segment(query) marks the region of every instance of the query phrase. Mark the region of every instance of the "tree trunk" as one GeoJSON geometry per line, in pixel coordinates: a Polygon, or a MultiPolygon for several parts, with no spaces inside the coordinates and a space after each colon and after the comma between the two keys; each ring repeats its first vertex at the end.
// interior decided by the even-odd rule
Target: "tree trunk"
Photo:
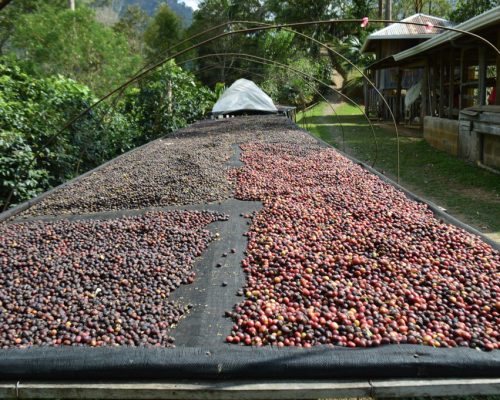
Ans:
{"type": "Polygon", "coordinates": [[[173,108],[173,98],[172,87],[172,83],[169,79],[167,86],[167,90],[168,106],[168,110],[169,114],[172,114],[173,108]]]}
{"type": "Polygon", "coordinates": [[[383,11],[384,9],[383,0],[378,0],[378,18],[381,19],[383,18],[383,11]]]}
{"type": "Polygon", "coordinates": [[[385,15],[385,19],[388,20],[392,20],[392,0],[386,0],[385,15]]]}
{"type": "Polygon", "coordinates": [[[68,7],[71,11],[75,11],[75,1],[77,0],[68,0],[68,7]]]}
{"type": "Polygon", "coordinates": [[[421,13],[423,9],[423,0],[415,0],[414,3],[414,7],[415,13],[421,13]]]}

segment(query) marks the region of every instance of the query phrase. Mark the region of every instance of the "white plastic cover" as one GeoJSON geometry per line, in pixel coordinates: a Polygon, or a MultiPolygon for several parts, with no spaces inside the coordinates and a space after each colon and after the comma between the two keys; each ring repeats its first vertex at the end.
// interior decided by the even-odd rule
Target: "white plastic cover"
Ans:
{"type": "Polygon", "coordinates": [[[407,109],[419,98],[421,91],[422,81],[419,81],[419,82],[415,84],[410,88],[407,90],[404,102],[405,102],[405,109],[407,109]]]}
{"type": "Polygon", "coordinates": [[[212,113],[227,113],[245,110],[251,110],[269,112],[276,112],[278,111],[270,97],[252,81],[245,79],[238,79],[227,89],[223,93],[215,104],[212,110],[212,113]]]}

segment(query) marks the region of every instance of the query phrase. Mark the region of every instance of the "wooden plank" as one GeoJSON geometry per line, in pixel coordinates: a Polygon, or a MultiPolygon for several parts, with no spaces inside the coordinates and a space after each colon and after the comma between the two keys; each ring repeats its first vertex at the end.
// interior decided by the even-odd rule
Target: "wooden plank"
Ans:
{"type": "Polygon", "coordinates": [[[5,383],[0,383],[0,399],[15,399],[16,397],[16,382],[8,383],[3,382],[5,383]]]}
{"type": "Polygon", "coordinates": [[[371,381],[373,388],[373,397],[423,397],[430,396],[434,397],[443,396],[455,396],[496,395],[500,393],[500,379],[496,378],[490,379],[439,379],[417,380],[398,380],[376,381],[371,381]]]}
{"type": "Polygon", "coordinates": [[[470,107],[467,109],[480,112],[499,113],[500,113],[500,107],[496,105],[487,105],[485,106],[478,106],[470,107]]]}
{"type": "Polygon", "coordinates": [[[475,80],[471,81],[467,81],[462,83],[461,86],[464,87],[470,86],[471,87],[479,86],[479,82],[478,80],[475,80]]]}
{"type": "Polygon", "coordinates": [[[354,381],[271,381],[255,382],[239,381],[217,382],[134,382],[130,383],[114,382],[104,383],[50,382],[28,382],[19,384],[19,399],[47,398],[72,399],[89,399],[93,398],[110,399],[195,399],[205,400],[218,399],[224,400],[245,399],[302,399],[364,397],[405,397],[495,395],[500,394],[500,378],[489,379],[425,379],[354,381]]]}
{"type": "Polygon", "coordinates": [[[313,399],[339,397],[343,398],[352,397],[369,397],[373,388],[368,381],[271,381],[265,382],[229,381],[227,382],[163,382],[111,383],[22,383],[19,387],[20,399],[48,398],[69,399],[178,399],[219,399],[223,400],[246,399],[313,399]]]}
{"type": "Polygon", "coordinates": [[[483,122],[487,122],[499,124],[500,126],[500,108],[499,111],[497,113],[487,112],[483,112],[479,114],[479,120],[483,122]]]}
{"type": "Polygon", "coordinates": [[[486,133],[488,134],[500,136],[500,125],[493,125],[489,123],[479,122],[474,122],[473,125],[473,130],[479,133],[486,133]]]}
{"type": "Polygon", "coordinates": [[[460,114],[466,117],[470,117],[474,119],[478,119],[476,118],[479,113],[479,112],[473,110],[467,109],[463,109],[465,110],[461,110],[460,114]]]}

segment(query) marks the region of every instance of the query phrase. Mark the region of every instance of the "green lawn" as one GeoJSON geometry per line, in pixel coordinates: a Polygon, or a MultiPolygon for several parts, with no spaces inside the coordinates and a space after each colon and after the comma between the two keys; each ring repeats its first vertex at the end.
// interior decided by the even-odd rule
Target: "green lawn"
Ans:
{"type": "MultiPolygon", "coordinates": [[[[432,201],[445,209],[451,214],[481,231],[500,242],[500,176],[478,167],[466,163],[444,152],[433,148],[421,137],[400,136],[400,184],[417,194],[432,201]]],[[[374,161],[375,149],[373,135],[365,119],[357,108],[346,104],[339,105],[336,109],[339,119],[332,115],[331,108],[325,103],[320,103],[306,113],[305,118],[303,114],[298,115],[298,124],[307,123],[307,127],[313,134],[358,159],[370,164],[374,161]],[[344,127],[344,144],[342,138],[342,132],[339,123],[344,127]]],[[[396,175],[397,155],[394,128],[376,126],[375,131],[378,144],[378,156],[374,167],[395,180],[396,175]]]]}

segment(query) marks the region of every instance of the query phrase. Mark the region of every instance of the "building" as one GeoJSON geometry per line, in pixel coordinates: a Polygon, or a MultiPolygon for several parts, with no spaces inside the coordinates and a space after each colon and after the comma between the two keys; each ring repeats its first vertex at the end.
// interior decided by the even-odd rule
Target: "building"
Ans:
{"type": "MultiPolygon", "coordinates": [[[[448,30],[438,29],[441,33],[435,33],[432,38],[422,38],[421,42],[403,49],[393,44],[393,39],[382,39],[377,31],[372,35],[379,38],[377,49],[371,34],[362,50],[367,51],[378,51],[377,60],[367,68],[367,74],[371,76],[389,103],[398,121],[408,124],[418,124],[422,126],[426,140],[434,146],[465,159],[496,170],[500,170],[500,98],[494,95],[500,90],[500,82],[497,78],[500,67],[500,55],[496,49],[477,36],[484,38],[496,47],[500,47],[500,7],[497,7],[448,30]],[[408,75],[413,77],[409,83],[403,79],[408,75]]],[[[374,96],[371,90],[367,89],[365,99],[370,115],[387,119],[388,115],[379,99],[374,96]]],[[[398,23],[385,28],[387,30],[398,23]]]]}
{"type": "MultiPolygon", "coordinates": [[[[360,51],[364,53],[374,53],[377,61],[367,70],[368,75],[382,93],[399,119],[404,114],[404,93],[422,79],[423,73],[423,68],[408,69],[404,70],[389,65],[385,68],[384,60],[393,55],[414,47],[434,37],[443,31],[437,28],[427,29],[423,26],[402,24],[392,24],[369,35],[360,51]],[[398,85],[402,86],[403,96],[397,97],[398,85]]],[[[389,113],[374,88],[367,86],[365,92],[365,106],[370,116],[388,119],[389,113]]],[[[450,22],[444,19],[424,14],[416,14],[402,20],[404,22],[426,24],[431,24],[436,27],[443,26],[451,26],[450,22]]]]}

